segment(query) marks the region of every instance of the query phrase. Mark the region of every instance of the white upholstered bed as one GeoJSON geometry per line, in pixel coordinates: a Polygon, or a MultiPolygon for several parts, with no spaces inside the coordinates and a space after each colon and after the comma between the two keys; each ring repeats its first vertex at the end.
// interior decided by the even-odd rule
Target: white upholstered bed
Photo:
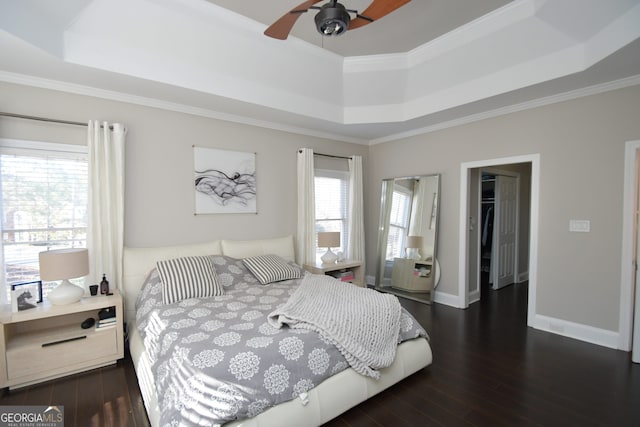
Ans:
{"type": "MultiPolygon", "coordinates": [[[[426,338],[416,338],[402,343],[398,347],[395,360],[391,366],[380,370],[381,376],[378,380],[358,374],[351,367],[326,379],[308,392],[308,401],[304,402],[297,398],[275,406],[252,418],[230,422],[228,426],[311,426],[320,425],[428,365],[432,362],[432,353],[426,338]]],[[[135,325],[135,302],[147,274],[156,266],[156,262],[160,260],[199,255],[223,255],[240,259],[258,255],[275,254],[289,261],[294,261],[294,244],[292,235],[280,238],[247,241],[221,240],[198,244],[166,247],[146,248],[124,248],[124,272],[123,289],[125,297],[125,319],[128,325],[129,337],[129,346],[141,391],[151,425],[155,427],[160,425],[160,414],[154,378],[149,357],[135,325]]]]}

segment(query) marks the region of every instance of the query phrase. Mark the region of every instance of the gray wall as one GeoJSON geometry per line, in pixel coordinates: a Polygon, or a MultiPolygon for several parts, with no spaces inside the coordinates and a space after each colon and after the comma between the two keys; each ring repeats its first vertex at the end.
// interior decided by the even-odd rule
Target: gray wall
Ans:
{"type": "MultiPolygon", "coordinates": [[[[366,247],[367,251],[367,275],[376,274],[374,261],[377,239],[381,179],[389,177],[441,173],[439,256],[442,272],[439,290],[457,296],[460,163],[540,152],[541,167],[537,307],[540,314],[612,331],[618,331],[620,288],[623,165],[625,141],[640,138],[640,86],[577,99],[370,147],[281,132],[130,104],[18,85],[0,83],[0,97],[3,111],[82,121],[97,119],[122,122],[127,126],[126,207],[125,243],[130,246],[149,246],[204,241],[217,238],[258,238],[296,233],[296,173],[295,151],[299,147],[311,147],[322,152],[340,155],[361,154],[364,158],[366,247]],[[257,152],[258,214],[194,216],[191,188],[192,144],[257,152]],[[568,233],[568,222],[570,218],[591,220],[591,233],[568,233]]],[[[85,144],[84,129],[0,117],[0,137],[47,140],[85,144]]]]}
{"type": "MultiPolygon", "coordinates": [[[[365,195],[367,236],[375,235],[378,221],[380,182],[384,178],[417,174],[442,173],[438,255],[442,270],[439,291],[458,296],[458,261],[460,173],[460,163],[540,153],[540,190],[538,254],[537,309],[539,314],[617,332],[619,320],[624,142],[640,138],[640,85],[628,88],[515,113],[371,147],[369,154],[369,185],[365,195]],[[568,233],[569,219],[587,219],[591,221],[591,233],[568,233]]],[[[374,274],[375,239],[367,238],[367,274],[374,274]]]]}
{"type": "MultiPolygon", "coordinates": [[[[126,144],[125,245],[139,247],[199,242],[220,238],[240,239],[263,238],[296,233],[296,150],[301,147],[310,147],[319,152],[346,156],[356,154],[362,155],[366,164],[367,146],[333,141],[124,103],[18,85],[0,83],[0,96],[3,111],[84,122],[93,119],[124,123],[128,130],[126,144]],[[257,180],[257,214],[194,215],[192,145],[196,145],[256,153],[257,180]]],[[[86,143],[86,128],[0,117],[0,137],[82,144],[86,143]]]]}

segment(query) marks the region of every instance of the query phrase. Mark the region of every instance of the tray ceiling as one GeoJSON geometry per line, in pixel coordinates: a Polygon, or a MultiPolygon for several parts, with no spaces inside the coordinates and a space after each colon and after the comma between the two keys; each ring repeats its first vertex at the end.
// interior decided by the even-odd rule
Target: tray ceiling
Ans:
{"type": "MultiPolygon", "coordinates": [[[[509,0],[413,0],[375,23],[336,37],[323,37],[317,32],[313,19],[316,11],[310,11],[299,18],[291,33],[293,36],[342,56],[358,56],[407,52],[418,47],[509,3],[509,0]]],[[[210,2],[268,26],[290,10],[300,4],[303,0],[238,1],[234,0],[207,0],[210,2]]],[[[341,0],[345,7],[362,12],[370,4],[372,0],[341,0]]]]}
{"type": "MultiPolygon", "coordinates": [[[[640,83],[640,0],[486,0],[414,0],[373,24],[324,41],[315,31],[312,11],[300,17],[288,41],[274,40],[263,35],[264,28],[301,0],[244,1],[222,0],[68,0],[60,3],[41,0],[0,0],[0,80],[70,91],[317,136],[360,143],[382,142],[560,97],[640,83]]],[[[343,1],[349,8],[366,9],[368,0],[343,1]]]]}

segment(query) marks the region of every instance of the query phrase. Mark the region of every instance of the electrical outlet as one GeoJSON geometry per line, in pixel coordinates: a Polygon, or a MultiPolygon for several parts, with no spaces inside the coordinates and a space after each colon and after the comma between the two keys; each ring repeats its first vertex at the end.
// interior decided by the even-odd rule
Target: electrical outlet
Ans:
{"type": "Polygon", "coordinates": [[[569,223],[569,231],[572,232],[590,232],[590,220],[570,220],[569,223]]]}

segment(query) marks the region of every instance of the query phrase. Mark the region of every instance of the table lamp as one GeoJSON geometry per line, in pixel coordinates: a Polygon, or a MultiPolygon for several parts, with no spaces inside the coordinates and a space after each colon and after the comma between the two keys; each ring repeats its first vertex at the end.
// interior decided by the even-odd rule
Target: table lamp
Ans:
{"type": "Polygon", "coordinates": [[[419,260],[421,257],[419,249],[422,248],[423,238],[422,236],[407,236],[407,239],[405,247],[406,254],[406,258],[410,259],[419,260]]]}
{"type": "Polygon", "coordinates": [[[84,289],[71,283],[68,279],[82,277],[88,275],[89,271],[89,265],[88,250],[84,248],[73,248],[44,251],[39,253],[40,278],[44,281],[63,281],[47,295],[53,305],[63,305],[75,303],[81,299],[84,294],[84,289]]]}
{"type": "Polygon", "coordinates": [[[327,247],[327,251],[321,258],[322,262],[326,264],[335,263],[337,259],[337,255],[332,252],[331,247],[336,248],[340,246],[340,232],[318,232],[318,247],[327,247]]]}

